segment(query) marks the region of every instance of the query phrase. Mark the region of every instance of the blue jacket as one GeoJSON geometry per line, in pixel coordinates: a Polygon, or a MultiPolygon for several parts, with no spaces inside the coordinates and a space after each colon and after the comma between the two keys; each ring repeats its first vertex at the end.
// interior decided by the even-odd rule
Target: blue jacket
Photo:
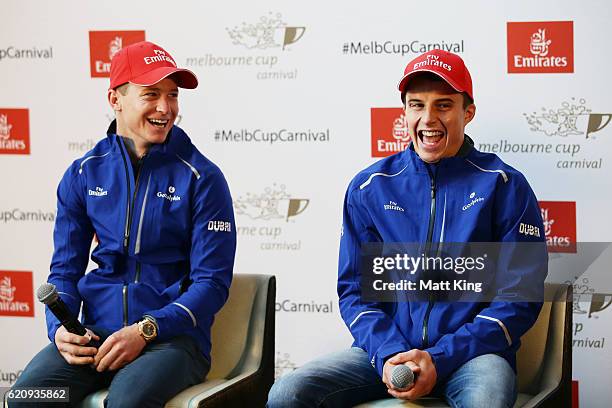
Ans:
{"type": "MultiPolygon", "coordinates": [[[[354,344],[367,352],[373,365],[381,376],[385,360],[394,354],[415,348],[429,352],[436,367],[438,381],[444,381],[455,370],[469,360],[483,354],[494,353],[503,357],[515,368],[515,353],[520,344],[520,337],[534,324],[541,308],[541,302],[493,302],[485,303],[463,302],[365,302],[361,296],[359,263],[361,244],[369,242],[437,243],[442,242],[545,242],[540,210],[535,196],[523,175],[503,162],[495,155],[477,151],[468,136],[456,157],[442,159],[437,165],[428,165],[420,159],[411,146],[404,151],[379,161],[358,174],[350,184],[345,198],[339,260],[338,292],[341,315],[354,338],[354,344]],[[527,235],[521,223],[539,228],[539,234],[527,235]]],[[[529,282],[542,289],[547,270],[547,252],[543,243],[534,262],[514,255],[511,263],[497,266],[517,282],[529,275],[529,282]]]]}
{"type": "MultiPolygon", "coordinates": [[[[155,318],[159,329],[158,339],[163,341],[182,334],[190,335],[198,342],[204,356],[210,361],[210,330],[215,314],[226,301],[232,277],[236,240],[232,202],[228,186],[220,169],[201,154],[182,130],[174,125],[164,144],[154,144],[139,164],[135,175],[122,138],[116,135],[113,121],[104,139],[82,158],[74,161],[62,178],[57,191],[57,215],[54,233],[54,252],[48,281],[56,286],[61,297],[76,317],[82,304],[82,322],[115,331],[139,320],[146,314],[155,318]],[[95,233],[97,243],[91,257],[98,267],[85,275],[91,244],[95,233]]],[[[48,336],[52,342],[60,323],[47,309],[48,336]]]]}

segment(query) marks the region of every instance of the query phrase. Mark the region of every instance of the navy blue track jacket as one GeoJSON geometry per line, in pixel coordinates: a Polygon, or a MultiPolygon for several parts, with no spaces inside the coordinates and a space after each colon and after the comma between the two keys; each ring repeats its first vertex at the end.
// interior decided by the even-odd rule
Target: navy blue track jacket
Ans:
{"type": "MultiPolygon", "coordinates": [[[[225,303],[231,282],[236,243],[234,216],[229,188],[220,169],[201,154],[182,130],[174,125],[165,143],[152,145],[145,157],[140,160],[135,173],[122,138],[115,134],[115,121],[104,139],[82,158],[75,161],[64,174],[57,191],[57,216],[54,233],[54,252],[48,281],[56,285],[61,297],[76,317],[82,305],[82,322],[115,331],[139,320],[145,315],[154,316],[159,328],[158,339],[163,341],[179,335],[190,335],[197,341],[204,356],[210,361],[210,331],[214,315],[225,303]],[[91,257],[98,267],[85,274],[94,233],[98,240],[91,257]]],[[[60,323],[47,309],[48,336],[52,342],[60,323]]]]}
{"type": "MultiPolygon", "coordinates": [[[[423,162],[412,148],[379,161],[358,174],[349,185],[345,198],[339,260],[338,291],[341,315],[354,338],[354,345],[365,350],[381,377],[385,360],[394,354],[415,348],[429,352],[436,367],[439,382],[446,380],[451,373],[469,360],[483,354],[494,353],[503,357],[515,368],[515,354],[520,344],[520,337],[534,324],[541,308],[541,302],[365,302],[361,296],[359,263],[361,244],[369,242],[412,243],[471,242],[545,242],[540,210],[535,196],[523,175],[503,162],[496,155],[477,151],[468,136],[456,157],[446,158],[434,165],[423,162]],[[526,234],[525,224],[539,229],[539,234],[526,234]]],[[[547,273],[547,248],[542,244],[536,257],[525,258],[513,253],[496,267],[510,284],[527,279],[543,293],[543,283],[547,273]]]]}

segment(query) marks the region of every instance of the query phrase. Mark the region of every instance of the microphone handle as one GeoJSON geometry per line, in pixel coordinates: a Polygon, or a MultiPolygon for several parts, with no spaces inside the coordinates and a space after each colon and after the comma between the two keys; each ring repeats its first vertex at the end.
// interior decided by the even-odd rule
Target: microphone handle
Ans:
{"type": "Polygon", "coordinates": [[[86,334],[86,330],[84,326],[75,318],[71,314],[65,303],[58,297],[56,301],[51,303],[47,305],[51,311],[65,328],[71,333],[76,334],[82,336],[86,334]]]}

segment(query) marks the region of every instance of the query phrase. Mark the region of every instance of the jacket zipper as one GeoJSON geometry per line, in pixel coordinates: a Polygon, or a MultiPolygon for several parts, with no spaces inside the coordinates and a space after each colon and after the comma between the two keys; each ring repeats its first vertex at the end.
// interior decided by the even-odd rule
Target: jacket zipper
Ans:
{"type": "MultiPolygon", "coordinates": [[[[436,196],[436,188],[435,175],[431,171],[428,164],[427,167],[431,182],[431,199],[430,216],[425,253],[428,257],[431,247],[435,222],[436,196]]],[[[434,303],[434,296],[430,291],[428,305],[423,322],[422,335],[422,349],[425,349],[428,345],[428,324],[430,313],[434,303]]]]}
{"type": "Polygon", "coordinates": [[[134,283],[138,283],[140,279],[141,268],[141,264],[138,260],[136,263],[136,271],[134,283]]]}
{"type": "Polygon", "coordinates": [[[120,145],[120,150],[122,155],[125,171],[126,177],[127,193],[126,200],[127,198],[126,213],[126,219],[124,232],[123,247],[125,253],[127,254],[128,249],[129,233],[130,206],[130,201],[131,191],[130,186],[129,171],[127,165],[127,161],[123,149],[120,145]]]}
{"type": "Polygon", "coordinates": [[[126,223],[127,225],[127,234],[124,243],[126,252],[129,252],[129,243],[130,233],[135,203],[139,187],[139,176],[140,178],[142,164],[146,156],[144,156],[138,160],[137,167],[135,183],[135,188],[131,202],[130,208],[128,214],[128,218],[126,223]]]}
{"type": "MultiPolygon", "coordinates": [[[[133,197],[130,211],[130,215],[128,219],[129,229],[131,229],[133,215],[135,203],[137,196],[139,185],[139,181],[141,170],[146,154],[138,160],[137,167],[137,171],[135,183],[135,189],[133,197]]],[[[136,261],[136,265],[135,278],[134,282],[137,283],[140,277],[140,271],[141,267],[139,261],[136,261]]],[[[127,243],[128,245],[127,249],[129,250],[129,234],[127,243]]]]}
{"type": "Polygon", "coordinates": [[[123,298],[123,324],[125,328],[128,324],[128,288],[127,284],[124,284],[122,292],[123,298]]]}
{"type": "MultiPolygon", "coordinates": [[[[120,149],[122,154],[126,175],[128,195],[127,196],[127,202],[126,219],[123,245],[125,254],[129,255],[129,242],[133,211],[138,190],[138,185],[142,164],[146,155],[139,159],[137,167],[137,172],[135,182],[135,187],[131,203],[130,200],[131,191],[130,187],[129,172],[127,165],[127,161],[123,149],[120,149]]],[[[124,284],[122,293],[123,297],[123,318],[124,327],[128,325],[128,288],[127,284],[124,284]]],[[[136,265],[135,282],[138,282],[140,273],[140,262],[136,261],[136,265]]]]}

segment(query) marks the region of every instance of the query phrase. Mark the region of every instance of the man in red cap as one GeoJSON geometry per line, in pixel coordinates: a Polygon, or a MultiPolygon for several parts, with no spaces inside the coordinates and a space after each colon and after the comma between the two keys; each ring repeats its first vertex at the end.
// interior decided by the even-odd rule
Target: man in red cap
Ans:
{"type": "Polygon", "coordinates": [[[350,184],[345,199],[337,287],[341,315],[354,339],[352,348],[316,360],[281,378],[270,391],[268,407],[349,407],[363,402],[392,396],[405,401],[431,395],[443,398],[453,407],[512,407],[516,398],[515,356],[522,335],[533,325],[539,313],[544,279],[547,273],[547,256],[541,216],[537,200],[524,176],[493,154],[479,152],[464,131],[476,113],[470,73],[459,56],[442,50],[433,50],[417,57],[407,65],[398,87],[404,107],[411,143],[405,151],[381,160],[359,173],[350,184]],[[402,269],[392,256],[380,259],[393,262],[387,272],[365,268],[371,260],[361,250],[379,254],[398,253],[392,246],[381,247],[380,243],[405,243],[404,248],[418,248],[412,255],[412,261],[454,251],[453,243],[496,242],[499,255],[492,269],[486,270],[483,297],[478,290],[457,288],[455,282],[475,276],[453,266],[444,274],[440,266],[423,266],[403,275],[414,285],[428,284],[430,289],[421,287],[422,298],[399,285],[404,282],[396,278],[383,295],[379,293],[382,280],[402,269]],[[516,243],[526,244],[530,254],[516,251],[516,243]],[[366,284],[373,274],[379,289],[366,284]],[[506,293],[518,296],[509,301],[498,297],[506,293]],[[448,301],[457,297],[467,296],[468,301],[448,301]],[[524,286],[529,286],[537,295],[529,296],[524,286]],[[440,286],[432,290],[432,282],[440,286]]]}
{"type": "MultiPolygon", "coordinates": [[[[210,368],[211,328],[214,316],[226,301],[232,277],[236,240],[232,202],[227,184],[220,169],[200,153],[183,130],[173,124],[179,112],[179,88],[195,89],[199,81],[191,71],[179,68],[169,53],[154,43],[140,42],[121,49],[112,59],[108,101],[116,116],[103,139],[89,152],[70,166],[58,186],[58,207],[54,235],[54,250],[48,282],[55,285],[61,299],[75,318],[82,308],[81,320],[88,332],[84,335],[70,333],[47,308],[47,325],[50,344],[34,357],[13,387],[68,387],[70,404],[75,406],[89,394],[103,388],[108,388],[105,407],[159,407],[180,391],[203,380],[210,368]],[[85,274],[93,236],[98,241],[90,257],[98,266],[85,274]]],[[[45,406],[39,400],[33,406],[45,406]]],[[[10,406],[23,406],[11,401],[10,406]]]]}

